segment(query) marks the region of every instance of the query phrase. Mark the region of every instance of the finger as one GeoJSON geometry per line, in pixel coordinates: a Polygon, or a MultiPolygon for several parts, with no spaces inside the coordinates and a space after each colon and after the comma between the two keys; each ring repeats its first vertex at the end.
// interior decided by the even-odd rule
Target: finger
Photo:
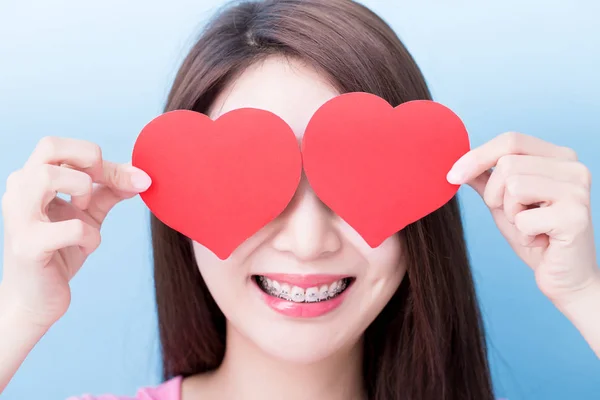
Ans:
{"type": "Polygon", "coordinates": [[[523,204],[520,198],[514,195],[510,191],[506,190],[504,196],[502,209],[504,213],[506,218],[510,222],[508,223],[514,224],[514,216],[518,213],[527,209],[528,205],[523,204]]]}
{"type": "Polygon", "coordinates": [[[104,169],[105,173],[104,181],[108,184],[96,188],[93,193],[87,209],[88,214],[98,223],[102,224],[110,210],[121,201],[132,197],[138,193],[147,189],[151,183],[150,177],[143,171],[129,164],[117,164],[105,161],[104,169]],[[134,190],[130,189],[132,185],[136,188],[134,190]]]}
{"type": "Polygon", "coordinates": [[[102,161],[102,152],[99,146],[91,142],[77,139],[56,137],[49,136],[41,139],[25,164],[25,168],[47,164],[59,165],[66,164],[82,169],[90,170],[92,177],[100,173],[102,161]]]}
{"type": "Polygon", "coordinates": [[[485,189],[483,198],[486,204],[491,208],[497,208],[501,207],[503,203],[506,179],[510,176],[517,175],[534,175],[552,179],[558,181],[576,183],[587,189],[591,186],[591,176],[588,169],[584,165],[579,162],[565,161],[558,159],[545,157],[522,155],[508,155],[500,158],[485,189]]]}
{"type": "Polygon", "coordinates": [[[46,252],[52,252],[64,248],[74,246],[79,246],[85,254],[89,255],[100,245],[101,239],[100,230],[78,219],[73,219],[64,221],[52,223],[43,223],[38,232],[38,237],[46,241],[46,252]]]}
{"type": "Polygon", "coordinates": [[[21,194],[19,197],[24,207],[25,215],[29,216],[36,220],[46,220],[46,209],[49,203],[56,197],[57,193],[62,193],[77,197],[77,207],[85,207],[90,200],[91,196],[93,183],[90,176],[82,172],[53,165],[48,164],[44,164],[35,168],[31,168],[23,173],[22,180],[20,187],[21,194]]]}
{"type": "Polygon", "coordinates": [[[573,150],[547,142],[535,137],[517,133],[509,132],[498,136],[481,146],[471,150],[460,158],[454,165],[448,175],[448,180],[454,184],[460,184],[465,183],[473,179],[487,170],[495,166],[500,158],[506,155],[512,154],[531,155],[543,157],[548,157],[571,161],[577,161],[577,156],[573,150]]]}
{"type": "MultiPolygon", "coordinates": [[[[515,237],[518,245],[534,247],[547,245],[547,242],[543,237],[533,237],[523,234],[514,228],[512,221],[508,220],[505,214],[505,210],[500,207],[492,208],[490,207],[493,216],[501,231],[511,237],[515,237]]],[[[490,185],[493,185],[492,180],[495,175],[497,180],[497,175],[490,171],[485,172],[469,182],[469,184],[483,199],[485,196],[485,192],[490,185]]],[[[512,212],[517,212],[521,209],[519,204],[515,200],[515,210],[512,212]]],[[[510,209],[512,197],[508,202],[510,209]]]]}
{"type": "Polygon", "coordinates": [[[501,208],[504,203],[505,197],[505,183],[508,176],[504,170],[498,167],[492,171],[483,192],[482,197],[487,206],[492,209],[501,208]]]}
{"type": "Polygon", "coordinates": [[[117,204],[123,200],[128,199],[136,195],[135,193],[118,191],[107,186],[100,186],[95,189],[87,209],[87,213],[99,224],[103,223],[107,215],[115,206],[117,204]]]}
{"type": "Polygon", "coordinates": [[[28,169],[33,166],[48,164],[59,165],[79,170],[91,176],[93,182],[106,185],[120,191],[139,192],[147,189],[151,182],[150,177],[143,171],[130,165],[113,163],[103,159],[101,150],[99,146],[90,142],[76,139],[55,137],[46,137],[41,140],[23,168],[28,169]]]}
{"type": "Polygon", "coordinates": [[[491,213],[500,231],[514,250],[519,251],[523,246],[532,247],[540,247],[547,246],[548,242],[544,235],[536,236],[532,242],[532,237],[519,231],[516,226],[508,221],[502,209],[490,209],[491,213]]]}
{"type": "Polygon", "coordinates": [[[523,234],[522,238],[523,242],[522,245],[528,247],[547,247],[549,244],[549,237],[546,235],[541,234],[536,236],[528,235],[523,234]]]}
{"type": "Polygon", "coordinates": [[[568,182],[559,182],[547,177],[528,175],[514,175],[506,178],[506,193],[504,201],[508,201],[513,204],[504,204],[505,211],[509,220],[514,221],[515,210],[522,211],[522,207],[514,205],[515,201],[522,206],[528,206],[549,205],[561,201],[570,201],[584,205],[589,207],[590,197],[589,192],[579,185],[568,182]]]}
{"type": "MultiPolygon", "coordinates": [[[[503,207],[500,208],[504,214],[506,219],[509,223],[514,225],[514,216],[519,213],[527,209],[528,207],[520,203],[520,201],[508,191],[504,191],[503,207]]],[[[536,236],[532,236],[522,232],[517,229],[516,232],[516,238],[520,245],[525,246],[530,246],[535,240],[536,236]]]]}
{"type": "Polygon", "coordinates": [[[99,230],[84,222],[78,219],[56,222],[37,222],[24,240],[13,241],[13,253],[20,258],[35,261],[46,261],[55,252],[61,249],[73,246],[79,246],[85,255],[91,254],[99,245],[101,240],[99,230]]]}
{"type": "Polygon", "coordinates": [[[151,179],[147,173],[140,169],[131,165],[131,163],[124,164],[120,164],[104,160],[102,164],[102,176],[97,183],[101,183],[118,192],[125,192],[135,194],[147,190],[151,183],[151,179]]]}
{"type": "Polygon", "coordinates": [[[487,170],[467,183],[471,186],[483,199],[490,180],[493,175],[493,170],[487,170]]]}
{"type": "Polygon", "coordinates": [[[579,204],[574,203],[562,202],[545,207],[535,208],[526,210],[519,213],[515,216],[515,225],[519,231],[531,236],[535,236],[544,234],[556,240],[561,240],[568,241],[578,234],[590,226],[591,220],[589,209],[579,204]]]}

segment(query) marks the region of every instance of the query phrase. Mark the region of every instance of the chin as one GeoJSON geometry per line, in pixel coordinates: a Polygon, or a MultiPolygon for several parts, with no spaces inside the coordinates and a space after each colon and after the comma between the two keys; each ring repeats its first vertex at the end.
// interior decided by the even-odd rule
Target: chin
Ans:
{"type": "Polygon", "coordinates": [[[273,327],[270,332],[259,333],[255,337],[251,339],[260,350],[271,358],[294,364],[314,364],[340,354],[340,349],[352,349],[359,344],[361,331],[354,335],[347,331],[332,330],[328,332],[323,332],[321,328],[314,326],[296,330],[296,334],[290,334],[290,328],[281,326],[279,328],[273,327]]]}
{"type": "Polygon", "coordinates": [[[261,276],[253,276],[247,288],[250,294],[243,314],[237,313],[230,321],[259,351],[271,358],[295,364],[313,364],[338,355],[343,350],[349,351],[357,346],[364,331],[370,322],[372,313],[377,314],[373,307],[366,307],[359,312],[362,297],[360,287],[354,285],[356,278],[352,276],[333,276],[328,275],[304,277],[294,281],[296,289],[304,286],[304,295],[293,297],[298,293],[290,283],[292,289],[286,292],[286,284],[278,284],[276,279],[291,280],[291,276],[269,275],[269,280],[261,276]],[[307,299],[311,293],[310,287],[320,287],[321,300],[307,299]],[[328,285],[328,295],[323,295],[324,288],[328,285]]]}

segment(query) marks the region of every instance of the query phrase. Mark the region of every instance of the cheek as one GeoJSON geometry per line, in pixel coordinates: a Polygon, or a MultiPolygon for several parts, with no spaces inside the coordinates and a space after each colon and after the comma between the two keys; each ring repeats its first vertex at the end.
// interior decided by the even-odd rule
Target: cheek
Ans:
{"type": "Polygon", "coordinates": [[[360,235],[356,230],[339,217],[337,217],[337,227],[346,241],[361,255],[359,256],[367,260],[368,265],[376,266],[382,272],[386,271],[393,266],[397,266],[402,263],[403,253],[403,237],[402,232],[388,238],[375,248],[371,248],[360,235]]]}
{"type": "Polygon", "coordinates": [[[391,270],[393,267],[403,263],[404,253],[404,248],[403,239],[399,233],[386,239],[382,244],[375,248],[371,248],[363,239],[360,249],[364,258],[368,260],[370,265],[376,266],[383,274],[386,271],[391,270]]]}
{"type": "Polygon", "coordinates": [[[366,289],[371,295],[373,299],[389,299],[394,294],[405,275],[406,271],[406,265],[401,238],[397,235],[389,238],[378,247],[374,249],[369,248],[364,256],[367,258],[369,267],[365,272],[364,278],[366,289]]]}
{"type": "Polygon", "coordinates": [[[240,275],[236,274],[237,269],[232,266],[234,259],[222,260],[217,257],[209,250],[203,246],[194,242],[193,246],[195,257],[200,273],[208,288],[211,294],[221,309],[227,309],[235,298],[236,290],[239,290],[240,282],[240,275]]]}

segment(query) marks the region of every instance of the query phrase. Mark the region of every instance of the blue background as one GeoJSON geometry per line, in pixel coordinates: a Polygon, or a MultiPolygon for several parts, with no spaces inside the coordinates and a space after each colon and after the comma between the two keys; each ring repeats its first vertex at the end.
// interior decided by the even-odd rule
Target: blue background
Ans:
{"type": "MultiPolygon", "coordinates": [[[[107,159],[127,162],[136,136],[145,123],[160,113],[175,72],[205,20],[224,2],[201,0],[148,1],[4,0],[0,4],[0,188],[3,193],[6,175],[20,167],[42,135],[56,135],[81,138],[100,144],[107,159]]],[[[425,73],[436,99],[452,107],[464,120],[476,146],[507,130],[517,130],[576,149],[595,177],[600,177],[599,77],[600,65],[600,7],[596,1],[502,0],[490,2],[453,1],[453,5],[430,1],[363,1],[387,19],[407,45],[425,73]]],[[[103,244],[73,281],[73,306],[34,349],[1,398],[12,399],[62,399],[87,392],[133,394],[138,386],[158,384],[160,364],[153,303],[148,219],[145,205],[137,198],[117,206],[103,227],[103,244]]],[[[516,399],[600,399],[600,363],[574,328],[537,289],[531,272],[512,252],[496,228],[484,204],[470,188],[462,188],[461,193],[470,250],[490,341],[490,356],[498,396],[516,399]]],[[[594,222],[599,228],[598,201],[594,200],[594,222]]],[[[591,195],[597,199],[598,184],[591,195]]]]}

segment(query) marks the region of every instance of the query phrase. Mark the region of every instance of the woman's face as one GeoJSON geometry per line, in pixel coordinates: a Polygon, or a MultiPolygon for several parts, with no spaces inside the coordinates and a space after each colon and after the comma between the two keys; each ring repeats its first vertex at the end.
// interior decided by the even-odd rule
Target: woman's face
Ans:
{"type": "MultiPolygon", "coordinates": [[[[293,200],[281,215],[237,248],[227,260],[221,260],[201,244],[194,243],[195,254],[200,271],[211,293],[228,321],[229,329],[234,330],[271,356],[294,362],[316,362],[329,356],[341,349],[347,349],[355,345],[365,330],[380,312],[397,289],[405,273],[401,243],[397,235],[389,238],[376,248],[372,248],[346,223],[320,202],[304,176],[293,200]]],[[[313,113],[324,103],[338,94],[316,71],[294,60],[272,57],[249,68],[217,98],[208,114],[214,119],[229,111],[244,107],[264,109],[277,115],[287,122],[300,140],[313,113]]]]}

